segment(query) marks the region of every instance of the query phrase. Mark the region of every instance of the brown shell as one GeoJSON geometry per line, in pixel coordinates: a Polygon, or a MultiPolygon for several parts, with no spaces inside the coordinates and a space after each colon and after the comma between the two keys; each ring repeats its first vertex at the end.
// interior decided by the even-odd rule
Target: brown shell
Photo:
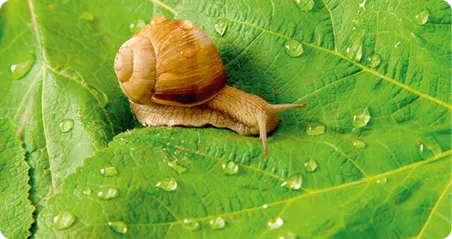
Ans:
{"type": "Polygon", "coordinates": [[[225,84],[225,69],[214,45],[207,35],[198,27],[186,20],[165,19],[164,17],[154,17],[150,24],[140,30],[120,48],[115,60],[115,68],[122,90],[131,101],[141,104],[147,104],[151,102],[168,105],[187,106],[199,105],[213,98],[225,84]]]}

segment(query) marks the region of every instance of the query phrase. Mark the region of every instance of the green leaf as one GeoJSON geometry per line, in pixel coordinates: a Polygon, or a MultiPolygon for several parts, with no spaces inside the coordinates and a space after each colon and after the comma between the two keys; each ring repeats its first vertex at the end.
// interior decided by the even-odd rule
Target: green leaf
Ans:
{"type": "Polygon", "coordinates": [[[14,124],[27,152],[26,159],[31,166],[31,201],[40,208],[45,205],[46,198],[59,190],[63,179],[82,163],[83,159],[91,155],[97,150],[105,147],[115,134],[131,127],[133,123],[127,102],[120,91],[112,67],[116,47],[122,40],[112,33],[119,27],[114,23],[107,22],[110,16],[104,15],[104,8],[109,6],[114,9],[114,3],[108,3],[100,9],[98,3],[82,3],[70,1],[28,1],[10,0],[1,7],[0,22],[1,29],[0,48],[0,116],[9,118],[14,124]],[[84,13],[90,13],[95,17],[91,20],[82,17],[84,13]]]}
{"type": "Polygon", "coordinates": [[[127,226],[127,235],[133,238],[143,238],[149,235],[158,238],[198,238],[202,236],[210,238],[223,238],[233,235],[248,238],[289,236],[293,234],[303,238],[319,237],[324,238],[392,238],[422,236],[431,226],[431,220],[438,220],[444,225],[432,231],[439,236],[445,236],[450,230],[450,211],[447,206],[450,202],[450,150],[437,156],[372,175],[362,176],[352,160],[340,155],[336,148],[325,153],[336,156],[333,160],[326,157],[318,158],[318,169],[313,172],[306,172],[303,166],[304,160],[303,151],[298,152],[299,157],[289,158],[297,152],[278,152],[278,157],[267,157],[239,145],[253,145],[255,139],[241,137],[228,132],[219,132],[215,129],[187,129],[182,132],[170,129],[141,129],[117,136],[109,148],[86,160],[84,165],[66,179],[62,193],[54,196],[48,202],[48,206],[41,214],[39,224],[43,225],[36,238],[57,238],[74,237],[113,238],[121,235],[108,226],[108,222],[120,222],[127,226]],[[63,211],[69,212],[76,218],[74,224],[66,230],[52,230],[54,217],[63,211]],[[293,190],[280,186],[288,176],[301,174],[304,179],[301,190],[293,190]],[[178,187],[172,191],[156,187],[157,183],[168,178],[175,178],[178,187]],[[234,161],[240,166],[236,175],[225,174],[222,164],[228,160],[234,161]],[[210,221],[219,217],[225,220],[225,227],[221,230],[210,228],[210,221]],[[116,196],[107,200],[98,194],[111,187],[117,190],[116,196]],[[114,166],[118,173],[113,176],[104,176],[100,170],[114,166]],[[268,222],[273,222],[280,217],[284,225],[271,231],[268,222]],[[198,227],[184,224],[184,219],[190,219],[198,223],[198,227]],[[180,173],[173,169],[175,164],[188,170],[180,173]],[[220,136],[230,139],[223,145],[218,144],[220,136]]]}
{"type": "Polygon", "coordinates": [[[451,108],[451,9],[441,0],[342,1],[338,0],[294,1],[277,0],[267,1],[202,0],[134,1],[121,2],[101,0],[85,2],[69,1],[10,1],[1,10],[0,59],[11,59],[0,61],[0,117],[10,117],[23,139],[30,165],[33,203],[45,206],[46,196],[58,191],[65,177],[64,190],[51,199],[39,220],[40,228],[37,237],[106,237],[116,235],[168,237],[283,237],[356,238],[445,237],[451,230],[450,200],[451,108]],[[226,130],[173,128],[143,129],[119,136],[109,148],[86,160],[76,173],[69,176],[85,157],[104,147],[114,135],[132,126],[127,100],[120,92],[111,66],[117,49],[131,34],[130,24],[147,23],[153,14],[189,20],[202,27],[215,43],[227,68],[228,84],[257,95],[272,103],[306,102],[309,109],[280,113],[281,124],[269,138],[270,157],[263,157],[259,139],[242,137],[226,130]],[[174,191],[155,187],[157,183],[173,176],[179,185],[174,191]],[[225,175],[221,166],[224,160],[233,160],[240,166],[237,175],[233,164],[230,175],[225,175]],[[62,119],[74,119],[74,125],[70,133],[59,132],[58,127],[62,119]],[[224,230],[211,230],[208,222],[221,216],[226,222],[224,230]],[[104,178],[99,170],[115,166],[118,175],[104,178]],[[179,175],[175,171],[185,171],[166,162],[178,160],[187,171],[179,175]],[[29,72],[22,76],[31,59],[35,61],[29,72]],[[199,225],[194,221],[183,226],[184,218],[199,220],[199,225]],[[303,165],[310,161],[308,172],[303,165]],[[54,226],[53,221],[57,215],[58,225],[54,226]],[[314,170],[312,160],[318,163],[314,170]],[[103,197],[96,196],[101,190],[103,197]]]}
{"type": "Polygon", "coordinates": [[[31,235],[29,229],[33,221],[32,215],[34,208],[28,198],[30,187],[28,183],[30,178],[28,174],[30,167],[24,160],[25,150],[22,148],[21,143],[17,138],[13,126],[9,120],[4,119],[0,119],[0,200],[1,204],[0,209],[0,231],[5,237],[10,239],[21,238],[26,238],[31,235]]]}

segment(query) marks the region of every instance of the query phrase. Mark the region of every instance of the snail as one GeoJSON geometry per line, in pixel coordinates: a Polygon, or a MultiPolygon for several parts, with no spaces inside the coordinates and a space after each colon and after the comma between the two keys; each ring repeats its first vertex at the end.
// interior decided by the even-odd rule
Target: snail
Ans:
{"type": "Polygon", "coordinates": [[[132,110],[139,122],[146,126],[176,126],[199,127],[210,125],[220,128],[227,128],[245,136],[259,135],[261,140],[264,154],[268,155],[267,144],[267,133],[273,131],[279,122],[276,113],[295,108],[305,108],[306,104],[270,104],[257,96],[247,93],[226,85],[225,76],[225,68],[213,43],[204,31],[187,20],[167,19],[161,16],[155,16],[150,23],[141,29],[120,47],[115,58],[114,67],[121,89],[130,101],[132,110]]]}

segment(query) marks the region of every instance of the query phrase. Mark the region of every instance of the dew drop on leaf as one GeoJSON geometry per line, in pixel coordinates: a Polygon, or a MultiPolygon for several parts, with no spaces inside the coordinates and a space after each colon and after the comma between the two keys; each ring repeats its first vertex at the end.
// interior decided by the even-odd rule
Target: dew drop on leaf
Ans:
{"type": "Polygon", "coordinates": [[[194,56],[198,53],[199,49],[200,48],[198,43],[194,42],[194,43],[190,45],[190,46],[186,48],[181,51],[181,55],[185,58],[190,58],[194,56]]]}
{"type": "Polygon", "coordinates": [[[218,217],[214,219],[209,221],[209,224],[212,229],[216,230],[223,229],[225,226],[225,221],[222,217],[218,217]]]}
{"type": "Polygon", "coordinates": [[[281,234],[278,238],[279,239],[300,239],[300,237],[299,237],[294,233],[290,231],[285,232],[282,236],[281,234]]]}
{"type": "Polygon", "coordinates": [[[303,47],[301,43],[293,39],[291,39],[287,41],[284,46],[285,51],[289,56],[293,57],[297,57],[301,55],[304,51],[303,47]]]}
{"type": "Polygon", "coordinates": [[[367,146],[365,142],[357,139],[357,141],[356,139],[353,143],[353,146],[358,149],[362,149],[366,147],[367,146]]]}
{"type": "Polygon", "coordinates": [[[112,230],[116,232],[117,233],[126,234],[128,231],[128,227],[124,222],[120,221],[115,221],[117,222],[108,222],[108,224],[112,230]]]}
{"type": "Polygon", "coordinates": [[[60,132],[65,133],[66,133],[72,130],[74,126],[74,120],[68,118],[64,118],[66,119],[61,120],[58,126],[60,132]]]}
{"type": "Polygon", "coordinates": [[[380,177],[382,178],[378,178],[376,181],[377,184],[384,184],[388,181],[386,177],[380,177]]]}
{"type": "Polygon", "coordinates": [[[429,18],[429,11],[427,9],[423,9],[420,13],[415,16],[416,23],[419,25],[423,25],[426,24],[429,18]]]}
{"type": "Polygon", "coordinates": [[[54,229],[60,230],[68,228],[74,223],[75,219],[75,218],[71,213],[67,212],[60,212],[54,217],[53,222],[54,220],[53,227],[54,229]]]}
{"type": "Polygon", "coordinates": [[[180,165],[175,162],[168,162],[168,166],[170,167],[179,174],[181,174],[187,171],[187,168],[184,167],[180,165]]]}
{"type": "Polygon", "coordinates": [[[135,33],[139,30],[145,26],[146,26],[146,22],[144,20],[140,19],[139,18],[136,22],[129,25],[129,30],[131,33],[135,33]]]}
{"type": "Polygon", "coordinates": [[[318,165],[317,163],[314,159],[310,159],[306,162],[305,162],[304,166],[306,171],[309,172],[313,172],[317,169],[318,165]]]}
{"type": "Polygon", "coordinates": [[[114,167],[105,167],[100,170],[101,174],[107,177],[116,176],[118,172],[116,168],[114,167]]]}
{"type": "Polygon", "coordinates": [[[85,20],[90,21],[94,20],[94,16],[90,13],[88,12],[84,12],[81,14],[81,18],[85,20]]]}
{"type": "Polygon", "coordinates": [[[234,162],[233,161],[229,161],[227,162],[222,164],[222,166],[224,173],[229,174],[227,175],[232,175],[237,174],[239,170],[239,166],[234,162]]]}
{"type": "Polygon", "coordinates": [[[361,128],[366,127],[371,118],[370,114],[367,107],[366,107],[361,114],[354,115],[353,118],[353,126],[356,128],[361,128]]]}
{"type": "Polygon", "coordinates": [[[307,135],[315,136],[324,134],[325,132],[325,125],[324,125],[320,123],[310,123],[307,127],[306,134],[307,132],[307,135]]]}
{"type": "Polygon", "coordinates": [[[280,185],[287,188],[288,188],[292,190],[299,190],[301,188],[302,184],[302,175],[300,174],[288,178],[280,185]]]}
{"type": "Polygon", "coordinates": [[[10,72],[11,70],[13,80],[17,80],[23,77],[29,72],[35,61],[35,59],[34,55],[30,54],[27,53],[19,56],[16,63],[12,64],[10,67],[10,72]]]}
{"type": "Polygon", "coordinates": [[[430,136],[426,136],[428,137],[421,137],[419,140],[418,146],[419,154],[422,159],[426,159],[435,156],[439,155],[443,151],[441,147],[437,142],[434,137],[430,136]]]}
{"type": "Polygon", "coordinates": [[[101,188],[98,193],[99,198],[103,199],[104,200],[108,200],[114,198],[116,198],[118,195],[118,190],[115,188],[101,188]]]}
{"type": "Polygon", "coordinates": [[[347,58],[351,59],[349,60],[361,61],[363,54],[363,44],[365,33],[365,31],[361,28],[357,28],[349,38],[350,45],[346,50],[347,54],[347,58]]]}
{"type": "Polygon", "coordinates": [[[295,0],[295,2],[300,9],[307,12],[312,10],[315,3],[313,0],[295,0]]]}
{"type": "Polygon", "coordinates": [[[84,194],[88,196],[90,196],[91,192],[91,189],[88,188],[84,190],[83,193],[84,194]]]}
{"type": "Polygon", "coordinates": [[[165,178],[161,180],[155,185],[158,187],[166,191],[172,191],[176,190],[178,185],[177,184],[176,180],[173,178],[165,178]]]}
{"type": "Polygon", "coordinates": [[[359,8],[361,8],[365,9],[365,5],[367,0],[363,0],[363,2],[361,3],[359,3],[359,8]]]}
{"type": "Polygon", "coordinates": [[[197,230],[199,227],[199,222],[195,220],[191,219],[184,219],[183,223],[185,228],[191,231],[197,230]]]}
{"type": "Polygon", "coordinates": [[[279,217],[274,220],[276,221],[269,221],[267,225],[268,225],[269,229],[272,230],[277,229],[283,226],[284,222],[282,218],[279,217]]]}
{"type": "Polygon", "coordinates": [[[182,28],[185,30],[191,30],[195,27],[194,26],[192,22],[188,20],[184,20],[182,28]]]}
{"type": "Polygon", "coordinates": [[[381,62],[381,55],[377,53],[373,54],[370,58],[370,64],[372,68],[375,68],[379,66],[381,62]]]}
{"type": "Polygon", "coordinates": [[[150,24],[153,25],[157,25],[162,23],[167,20],[166,19],[166,18],[162,16],[156,16],[152,18],[150,24]]]}
{"type": "Polygon", "coordinates": [[[215,21],[215,25],[214,26],[215,32],[216,32],[221,36],[223,36],[225,34],[228,24],[228,23],[227,19],[222,18],[215,21]]]}

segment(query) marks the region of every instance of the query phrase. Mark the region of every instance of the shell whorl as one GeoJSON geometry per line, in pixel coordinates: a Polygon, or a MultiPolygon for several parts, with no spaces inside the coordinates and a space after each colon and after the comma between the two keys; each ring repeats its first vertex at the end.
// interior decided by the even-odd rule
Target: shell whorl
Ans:
{"type": "Polygon", "coordinates": [[[129,40],[121,46],[115,60],[115,70],[123,91],[130,100],[139,104],[148,104],[152,102],[169,105],[186,106],[199,105],[213,98],[225,85],[225,69],[214,45],[210,39],[200,28],[185,20],[166,19],[162,17],[154,17],[150,24],[141,29],[129,40]]]}

